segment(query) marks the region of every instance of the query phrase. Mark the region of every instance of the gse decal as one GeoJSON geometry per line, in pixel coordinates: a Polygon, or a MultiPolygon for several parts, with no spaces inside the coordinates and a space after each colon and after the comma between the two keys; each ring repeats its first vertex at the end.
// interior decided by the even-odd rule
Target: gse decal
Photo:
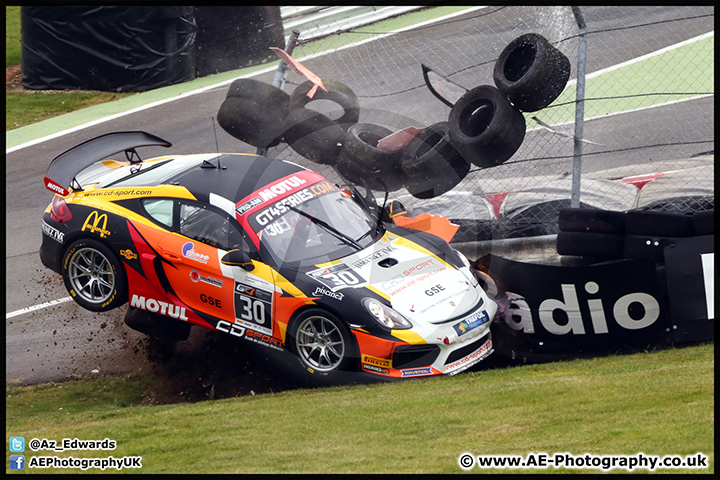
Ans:
{"type": "Polygon", "coordinates": [[[221,301],[222,300],[203,294],[201,294],[200,297],[201,301],[210,305],[218,308],[222,308],[221,301]]]}
{"type": "Polygon", "coordinates": [[[428,296],[432,296],[443,291],[445,291],[445,288],[441,285],[438,284],[428,289],[423,292],[428,296]]]}

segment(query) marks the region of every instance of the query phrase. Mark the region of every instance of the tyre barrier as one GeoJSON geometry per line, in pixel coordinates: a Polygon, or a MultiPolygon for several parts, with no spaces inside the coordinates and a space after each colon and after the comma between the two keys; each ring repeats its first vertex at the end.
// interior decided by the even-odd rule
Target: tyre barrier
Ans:
{"type": "Polygon", "coordinates": [[[627,212],[625,216],[625,230],[627,234],[642,235],[647,235],[673,237],[685,237],[693,235],[693,225],[692,216],[679,214],[651,211],[644,211],[637,210],[627,212]]]}
{"type": "Polygon", "coordinates": [[[557,236],[557,252],[561,255],[567,255],[597,257],[605,259],[614,259],[623,257],[624,247],[624,236],[610,233],[580,232],[568,232],[560,231],[557,236]]]}
{"type": "Polygon", "coordinates": [[[439,122],[424,129],[403,148],[400,162],[400,166],[405,177],[405,186],[411,195],[420,199],[426,199],[438,196],[452,189],[466,176],[470,168],[468,163],[451,143],[449,135],[449,122],[439,122]]]}
{"type": "Polygon", "coordinates": [[[452,143],[466,160],[478,166],[486,168],[497,166],[509,159],[519,148],[523,141],[526,130],[525,119],[521,112],[511,104],[497,88],[487,85],[483,85],[467,91],[453,106],[449,115],[449,135],[452,143]]]}
{"type": "Polygon", "coordinates": [[[587,232],[602,233],[623,234],[625,231],[625,216],[624,212],[595,209],[596,208],[570,208],[559,211],[559,227],[560,231],[569,232],[587,232]]]}
{"type": "Polygon", "coordinates": [[[714,234],[714,211],[698,211],[691,215],[639,210],[620,212],[595,209],[567,209],[560,212],[559,219],[559,232],[557,238],[557,252],[561,255],[569,255],[595,257],[606,260],[619,259],[652,258],[658,263],[664,263],[664,247],[676,245],[678,239],[714,234]]]}
{"type": "Polygon", "coordinates": [[[292,109],[283,122],[282,140],[286,143],[296,152],[309,160],[326,165],[335,165],[341,149],[345,133],[342,128],[327,116],[323,114],[303,107],[292,109]]]}
{"type": "Polygon", "coordinates": [[[694,212],[692,216],[693,228],[694,236],[706,235],[710,235],[714,234],[714,209],[712,210],[704,211],[700,211],[694,212]]]}
{"type": "Polygon", "coordinates": [[[358,183],[365,179],[373,189],[384,190],[383,183],[390,192],[400,188],[406,183],[400,164],[402,150],[388,151],[378,148],[378,142],[394,132],[383,126],[367,123],[358,123],[351,126],[345,133],[341,150],[336,165],[337,172],[346,179],[354,183],[358,183]]]}
{"type": "Polygon", "coordinates": [[[232,82],[225,97],[247,98],[264,105],[271,109],[275,109],[285,113],[289,112],[289,107],[290,95],[282,90],[278,88],[261,81],[247,78],[241,78],[232,82]]]}
{"type": "Polygon", "coordinates": [[[567,84],[571,71],[570,60],[541,35],[534,33],[529,33],[515,39],[502,51],[495,64],[493,72],[493,79],[498,89],[519,109],[524,112],[532,112],[540,110],[550,105],[562,92],[567,84]]]}
{"type": "Polygon", "coordinates": [[[221,105],[217,116],[218,122],[225,131],[234,137],[253,146],[260,148],[266,148],[274,146],[280,142],[283,131],[283,123],[289,113],[288,105],[290,96],[280,89],[256,80],[248,79],[238,79],[232,83],[228,91],[226,98],[221,105]]]}
{"type": "Polygon", "coordinates": [[[333,121],[345,131],[352,125],[358,123],[360,111],[359,99],[349,87],[339,82],[325,81],[323,83],[327,91],[318,88],[312,98],[306,96],[315,85],[312,81],[306,81],[296,87],[290,96],[289,103],[289,110],[306,107],[309,102],[316,101],[328,101],[336,104],[342,109],[343,113],[339,118],[333,121]]]}

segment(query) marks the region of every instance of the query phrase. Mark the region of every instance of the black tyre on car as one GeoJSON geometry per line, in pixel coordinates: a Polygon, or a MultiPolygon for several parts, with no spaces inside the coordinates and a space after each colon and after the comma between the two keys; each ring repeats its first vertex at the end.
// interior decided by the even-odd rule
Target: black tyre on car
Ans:
{"type": "Polygon", "coordinates": [[[571,70],[570,60],[541,35],[534,33],[529,33],[515,39],[502,51],[495,64],[493,78],[498,89],[520,110],[526,112],[533,112],[549,106],[562,92],[567,84],[571,70]]]}
{"type": "Polygon", "coordinates": [[[518,150],[524,139],[526,128],[525,119],[521,112],[511,104],[497,88],[487,85],[483,85],[467,91],[453,106],[449,115],[449,134],[452,143],[466,160],[478,166],[486,168],[497,166],[510,158],[518,150]]]}
{"type": "Polygon", "coordinates": [[[353,336],[348,327],[333,314],[328,311],[317,308],[312,308],[301,312],[290,324],[286,341],[287,348],[296,355],[304,369],[316,376],[325,377],[336,376],[342,373],[357,370],[358,362],[358,350],[353,336]]]}
{"type": "Polygon", "coordinates": [[[100,312],[111,310],[120,306],[127,302],[128,289],[126,275],[123,265],[109,247],[100,241],[90,238],[82,238],[71,243],[64,254],[62,264],[62,276],[67,290],[75,301],[84,308],[91,311],[100,312]]]}

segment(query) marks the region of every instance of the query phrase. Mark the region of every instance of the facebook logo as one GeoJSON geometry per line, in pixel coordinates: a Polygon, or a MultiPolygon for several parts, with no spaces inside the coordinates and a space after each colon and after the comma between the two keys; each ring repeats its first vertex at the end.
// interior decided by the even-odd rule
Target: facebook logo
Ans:
{"type": "Polygon", "coordinates": [[[24,455],[11,455],[10,458],[10,469],[13,470],[24,470],[25,466],[25,462],[24,455]]]}
{"type": "Polygon", "coordinates": [[[10,451],[13,452],[24,452],[25,446],[25,441],[24,437],[10,437],[10,451]]]}

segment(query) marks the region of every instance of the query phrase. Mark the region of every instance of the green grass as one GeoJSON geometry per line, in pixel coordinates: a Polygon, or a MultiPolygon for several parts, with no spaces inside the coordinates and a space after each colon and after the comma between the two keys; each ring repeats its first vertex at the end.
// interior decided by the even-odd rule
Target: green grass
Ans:
{"type": "Polygon", "coordinates": [[[91,106],[100,104],[136,94],[137,93],[121,93],[88,91],[78,92],[69,91],[65,92],[52,92],[39,91],[35,92],[14,92],[6,93],[6,131],[91,106]]]}
{"type": "MultiPolygon", "coordinates": [[[[83,457],[142,456],[142,473],[459,473],[458,458],[461,453],[508,455],[535,452],[603,455],[607,454],[690,455],[701,452],[709,457],[710,470],[674,471],[678,473],[712,473],[714,469],[714,345],[467,373],[452,377],[432,378],[394,383],[309,389],[188,404],[156,406],[130,406],[142,397],[143,381],[129,378],[113,378],[7,389],[6,435],[60,440],[66,438],[117,440],[117,449],[111,452],[26,452],[26,461],[36,454],[83,457]]],[[[522,470],[498,470],[513,474],[522,470]]]]}
{"type": "Polygon", "coordinates": [[[6,66],[21,64],[21,38],[20,15],[20,6],[6,6],[6,66]]]}

